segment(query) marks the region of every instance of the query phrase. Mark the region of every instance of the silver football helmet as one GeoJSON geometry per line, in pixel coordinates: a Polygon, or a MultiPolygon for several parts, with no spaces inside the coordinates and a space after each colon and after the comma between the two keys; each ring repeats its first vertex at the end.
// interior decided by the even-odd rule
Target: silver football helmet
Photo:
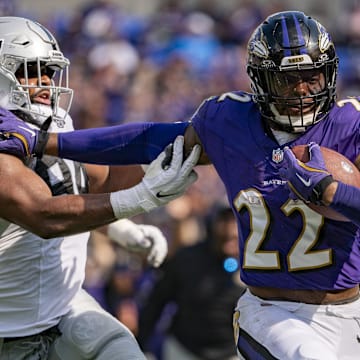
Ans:
{"type": "Polygon", "coordinates": [[[17,17],[0,17],[0,106],[10,110],[15,110],[25,113],[24,120],[31,122],[40,127],[44,124],[45,120],[51,115],[56,122],[62,123],[70,108],[74,92],[69,87],[69,76],[68,71],[70,63],[63,55],[54,36],[42,25],[29,19],[17,17]],[[45,73],[48,77],[48,81],[43,80],[45,73]],[[30,92],[34,93],[36,88],[36,94],[31,96],[30,92]]]}

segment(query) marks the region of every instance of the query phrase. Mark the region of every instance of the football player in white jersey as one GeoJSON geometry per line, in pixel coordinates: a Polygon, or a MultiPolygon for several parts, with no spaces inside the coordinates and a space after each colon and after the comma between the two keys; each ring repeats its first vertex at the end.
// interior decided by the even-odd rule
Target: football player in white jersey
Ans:
{"type": "MultiPolygon", "coordinates": [[[[46,155],[39,159],[33,158],[26,164],[12,155],[0,154],[0,280],[0,359],[45,359],[58,360],[93,359],[106,360],[113,359],[136,360],[145,358],[131,332],[116,319],[102,309],[82,288],[84,277],[88,237],[91,229],[111,223],[111,237],[119,239],[121,244],[133,248],[143,248],[149,251],[149,261],[157,267],[166,254],[166,242],[159,229],[149,226],[138,226],[128,221],[115,221],[163,205],[180,195],[197,179],[193,167],[197,162],[200,150],[197,146],[183,163],[183,137],[178,137],[173,144],[172,156],[167,167],[162,166],[167,153],[162,152],[148,168],[144,176],[141,166],[129,168],[86,165],[46,155]],[[130,177],[121,176],[132,172],[130,177]]],[[[0,23],[0,106],[13,111],[20,117],[37,128],[48,128],[55,133],[74,129],[68,112],[71,103],[72,92],[68,85],[68,73],[69,61],[63,56],[53,35],[41,25],[31,20],[15,17],[2,17],[0,23]]]]}

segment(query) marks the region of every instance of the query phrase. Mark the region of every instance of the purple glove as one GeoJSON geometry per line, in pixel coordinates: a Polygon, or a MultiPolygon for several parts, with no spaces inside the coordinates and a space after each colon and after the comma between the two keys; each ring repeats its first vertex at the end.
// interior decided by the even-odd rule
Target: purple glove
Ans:
{"type": "Polygon", "coordinates": [[[319,145],[313,142],[309,144],[309,153],[310,159],[306,164],[297,159],[292,151],[287,147],[284,148],[284,157],[283,166],[280,170],[280,176],[288,181],[287,184],[292,193],[289,195],[293,199],[299,198],[306,202],[309,202],[320,205],[322,204],[322,195],[328,185],[334,181],[333,177],[331,175],[327,170],[325,164],[319,145]]]}
{"type": "Polygon", "coordinates": [[[22,159],[25,159],[31,156],[36,156],[41,157],[49,135],[44,131],[35,129],[31,127],[24,121],[19,118],[14,114],[6,109],[0,108],[0,153],[5,153],[17,156],[22,159]]]}

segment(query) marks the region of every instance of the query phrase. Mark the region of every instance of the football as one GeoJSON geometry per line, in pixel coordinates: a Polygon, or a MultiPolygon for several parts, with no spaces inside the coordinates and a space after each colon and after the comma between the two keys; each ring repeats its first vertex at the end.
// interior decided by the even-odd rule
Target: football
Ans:
{"type": "MultiPolygon", "coordinates": [[[[325,163],[327,169],[332,175],[334,179],[353,186],[360,188],[360,172],[356,166],[347,158],[334,150],[324,147],[320,147],[325,163]]],[[[325,217],[333,220],[342,221],[350,221],[345,216],[328,207],[309,203],[308,206],[325,217]]],[[[295,155],[297,159],[305,163],[309,161],[308,145],[297,145],[291,149],[295,155]]]]}

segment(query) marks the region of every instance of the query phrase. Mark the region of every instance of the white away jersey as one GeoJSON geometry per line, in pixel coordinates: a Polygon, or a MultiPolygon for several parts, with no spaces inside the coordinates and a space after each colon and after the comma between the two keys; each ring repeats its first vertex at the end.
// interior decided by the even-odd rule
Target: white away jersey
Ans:
{"type": "MultiPolygon", "coordinates": [[[[38,333],[58,323],[60,317],[68,311],[68,305],[82,285],[84,279],[87,248],[89,233],[57,238],[49,240],[43,239],[4,219],[0,219],[0,337],[18,337],[38,333]]],[[[54,157],[45,156],[40,160],[34,160],[30,166],[45,180],[52,191],[53,195],[62,195],[87,192],[87,184],[85,172],[81,165],[72,161],[59,159],[54,157]]],[[[67,115],[65,123],[60,123],[61,128],[55,123],[51,124],[50,131],[57,132],[73,130],[72,119],[67,115]]]]}

